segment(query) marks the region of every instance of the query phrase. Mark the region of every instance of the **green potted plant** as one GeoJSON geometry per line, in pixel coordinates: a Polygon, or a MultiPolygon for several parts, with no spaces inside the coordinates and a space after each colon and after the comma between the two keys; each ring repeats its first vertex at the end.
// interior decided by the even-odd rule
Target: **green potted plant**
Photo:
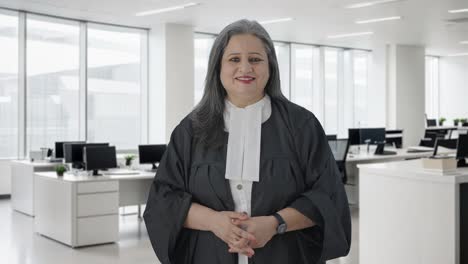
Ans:
{"type": "Polygon", "coordinates": [[[63,165],[57,165],[55,168],[55,170],[57,174],[57,176],[63,176],[64,174],[67,170],[65,166],[63,165]]]}
{"type": "Polygon", "coordinates": [[[133,158],[134,160],[136,156],[132,154],[128,154],[130,155],[127,155],[123,158],[125,158],[125,165],[127,166],[131,166],[133,158]]]}
{"type": "Polygon", "coordinates": [[[446,120],[446,118],[444,117],[440,117],[439,120],[439,126],[443,126],[443,124],[446,120]]]}
{"type": "Polygon", "coordinates": [[[466,118],[460,118],[460,121],[461,125],[462,125],[468,122],[468,119],[466,118]]]}
{"type": "Polygon", "coordinates": [[[460,121],[460,119],[458,118],[456,118],[452,121],[454,122],[454,126],[458,126],[458,125],[460,121]]]}

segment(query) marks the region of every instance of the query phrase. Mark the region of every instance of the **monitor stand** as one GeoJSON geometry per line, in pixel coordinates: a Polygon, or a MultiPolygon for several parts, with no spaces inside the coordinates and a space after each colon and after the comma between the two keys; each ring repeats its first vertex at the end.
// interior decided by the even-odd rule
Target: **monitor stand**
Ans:
{"type": "Polygon", "coordinates": [[[458,159],[457,166],[457,168],[466,167],[468,167],[468,163],[467,165],[465,158],[460,158],[462,159],[458,159]]]}
{"type": "Polygon", "coordinates": [[[396,155],[397,153],[393,151],[387,151],[384,149],[385,145],[385,143],[378,143],[374,153],[376,155],[396,155]]]}
{"type": "Polygon", "coordinates": [[[158,166],[157,167],[156,163],[152,163],[152,169],[150,169],[154,171],[157,170],[158,166]]]}
{"type": "Polygon", "coordinates": [[[91,175],[96,176],[100,176],[102,175],[98,173],[98,170],[93,170],[93,174],[91,175]]]}

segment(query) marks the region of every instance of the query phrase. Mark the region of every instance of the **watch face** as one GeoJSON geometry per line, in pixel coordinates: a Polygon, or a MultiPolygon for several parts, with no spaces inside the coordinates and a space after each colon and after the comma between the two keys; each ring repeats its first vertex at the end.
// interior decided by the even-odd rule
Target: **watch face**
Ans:
{"type": "Polygon", "coordinates": [[[277,227],[277,230],[278,234],[282,234],[286,232],[287,227],[285,223],[281,224],[277,227]]]}

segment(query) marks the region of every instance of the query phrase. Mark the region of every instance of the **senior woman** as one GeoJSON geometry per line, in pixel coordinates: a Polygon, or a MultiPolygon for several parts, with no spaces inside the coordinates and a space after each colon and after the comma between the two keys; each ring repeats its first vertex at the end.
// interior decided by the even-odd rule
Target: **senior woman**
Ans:
{"type": "Polygon", "coordinates": [[[201,101],[195,108],[173,131],[167,150],[160,164],[150,192],[144,217],[149,236],[156,255],[163,264],[241,264],[245,263],[274,264],[323,263],[327,260],[345,255],[349,252],[351,227],[349,209],[341,178],[321,125],[312,113],[288,101],[281,93],[278,65],[273,43],[265,29],[255,21],[240,20],[225,27],[214,42],[210,55],[204,94],[201,101]]]}

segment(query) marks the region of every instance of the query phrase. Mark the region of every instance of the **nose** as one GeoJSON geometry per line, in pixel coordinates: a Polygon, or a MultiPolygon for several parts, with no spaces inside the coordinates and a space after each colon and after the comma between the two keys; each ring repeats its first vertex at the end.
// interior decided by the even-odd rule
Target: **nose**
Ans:
{"type": "Polygon", "coordinates": [[[253,71],[252,66],[248,60],[242,60],[240,63],[239,67],[239,71],[242,73],[249,73],[253,71]]]}

